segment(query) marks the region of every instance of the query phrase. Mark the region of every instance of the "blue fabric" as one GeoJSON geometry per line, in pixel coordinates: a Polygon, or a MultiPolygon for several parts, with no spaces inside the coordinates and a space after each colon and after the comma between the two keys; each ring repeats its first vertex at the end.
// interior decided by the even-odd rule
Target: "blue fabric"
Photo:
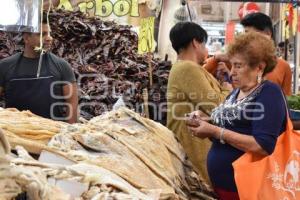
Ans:
{"type": "MultiPolygon", "coordinates": [[[[278,136],[286,129],[286,109],[284,99],[282,95],[281,90],[278,86],[268,81],[265,81],[259,94],[252,100],[250,105],[245,106],[244,112],[239,119],[235,119],[232,124],[225,124],[224,128],[246,135],[252,135],[260,146],[267,152],[270,154],[273,152],[278,136]],[[256,108],[256,112],[252,111],[256,108]],[[260,120],[253,120],[258,119],[260,120]]],[[[213,143],[208,155],[207,164],[208,172],[212,183],[214,187],[220,188],[236,192],[237,190],[234,179],[232,163],[245,153],[228,144],[222,144],[214,138],[213,143]]],[[[240,90],[235,90],[228,96],[234,95],[234,102],[240,90]]]]}

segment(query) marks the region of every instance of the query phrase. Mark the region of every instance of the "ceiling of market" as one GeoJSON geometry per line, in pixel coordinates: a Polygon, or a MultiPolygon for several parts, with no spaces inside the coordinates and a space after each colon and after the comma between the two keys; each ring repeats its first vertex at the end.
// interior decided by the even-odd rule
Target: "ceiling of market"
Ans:
{"type": "MultiPolygon", "coordinates": [[[[239,21],[238,11],[240,6],[243,2],[225,2],[221,1],[201,0],[202,1],[196,0],[192,0],[188,2],[190,3],[189,4],[192,12],[197,15],[199,22],[225,22],[228,20],[239,21]]],[[[266,3],[257,3],[263,13],[266,9],[266,3]]]]}

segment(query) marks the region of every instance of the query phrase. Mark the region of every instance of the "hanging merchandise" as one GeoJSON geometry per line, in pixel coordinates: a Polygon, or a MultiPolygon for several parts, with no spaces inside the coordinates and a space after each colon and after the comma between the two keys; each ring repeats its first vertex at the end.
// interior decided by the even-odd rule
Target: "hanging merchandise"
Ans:
{"type": "Polygon", "coordinates": [[[289,37],[289,31],[287,23],[288,25],[287,15],[288,17],[288,6],[286,6],[288,5],[284,6],[282,12],[283,12],[282,15],[282,35],[284,39],[288,39],[289,37]]]}
{"type": "Polygon", "coordinates": [[[176,24],[178,22],[186,21],[190,21],[192,22],[196,20],[197,19],[197,15],[194,10],[191,10],[189,4],[186,0],[181,0],[181,6],[176,10],[174,16],[176,24]]]}
{"type": "Polygon", "coordinates": [[[297,32],[298,17],[297,14],[298,13],[297,10],[297,4],[295,3],[293,3],[293,17],[292,26],[293,36],[295,36],[297,32]]]}
{"type": "MultiPolygon", "coordinates": [[[[154,27],[155,17],[149,17],[141,20],[141,24],[139,29],[138,38],[138,54],[142,54],[155,52],[156,44],[154,37],[154,27]]],[[[152,65],[151,60],[152,62],[152,56],[149,54],[147,57],[148,62],[149,82],[151,88],[153,84],[153,72],[152,65]]]]}
{"type": "Polygon", "coordinates": [[[282,17],[283,25],[283,30],[282,28],[283,33],[282,33],[284,38],[287,39],[289,39],[290,35],[290,31],[294,37],[295,36],[297,31],[298,18],[297,13],[297,3],[289,3],[284,6],[282,17]]]}
{"type": "Polygon", "coordinates": [[[21,32],[39,32],[40,26],[39,28],[40,13],[41,1],[39,0],[11,0],[7,1],[1,1],[0,14],[0,30],[6,31],[21,32]]]}
{"type": "MultiPolygon", "coordinates": [[[[49,21],[52,28],[52,35],[54,39],[52,52],[70,63],[74,71],[78,81],[81,93],[79,100],[81,114],[84,118],[89,119],[94,116],[99,115],[108,110],[111,110],[113,105],[122,94],[127,104],[140,113],[143,102],[143,89],[148,88],[150,110],[150,116],[165,123],[166,119],[166,112],[162,111],[162,115],[158,115],[159,111],[152,111],[155,109],[165,109],[167,81],[171,63],[163,61],[148,54],[138,55],[138,36],[129,26],[119,25],[111,21],[103,21],[98,18],[94,18],[88,17],[79,11],[72,12],[61,10],[51,10],[49,16],[49,21]],[[149,86],[152,79],[153,81],[152,87],[149,86]]],[[[0,59],[7,57],[17,52],[22,51],[20,41],[22,35],[10,34],[0,31],[0,49],[0,59]]]]}

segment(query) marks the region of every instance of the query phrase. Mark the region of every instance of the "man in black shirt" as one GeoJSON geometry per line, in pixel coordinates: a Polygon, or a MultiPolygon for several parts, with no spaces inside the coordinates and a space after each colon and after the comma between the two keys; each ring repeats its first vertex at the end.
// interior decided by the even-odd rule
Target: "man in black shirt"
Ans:
{"type": "Polygon", "coordinates": [[[42,25],[42,34],[43,50],[45,51],[40,58],[41,52],[42,51],[35,49],[40,46],[40,33],[23,33],[23,38],[25,46],[23,51],[0,61],[0,95],[4,95],[4,98],[6,107],[13,107],[22,110],[29,110],[35,114],[56,120],[61,120],[73,123],[77,121],[77,113],[78,101],[76,80],[73,72],[69,64],[64,60],[49,52],[53,39],[50,35],[50,28],[47,23],[47,18],[44,17],[42,25]]]}

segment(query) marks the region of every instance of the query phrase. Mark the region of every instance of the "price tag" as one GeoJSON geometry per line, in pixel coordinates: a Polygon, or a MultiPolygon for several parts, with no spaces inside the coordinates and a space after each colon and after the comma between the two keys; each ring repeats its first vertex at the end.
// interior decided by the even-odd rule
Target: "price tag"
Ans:
{"type": "Polygon", "coordinates": [[[155,51],[156,43],[154,39],[154,27],[155,17],[148,17],[150,18],[145,18],[141,20],[141,24],[139,29],[138,42],[138,53],[141,54],[152,52],[154,52],[155,51]]]}

